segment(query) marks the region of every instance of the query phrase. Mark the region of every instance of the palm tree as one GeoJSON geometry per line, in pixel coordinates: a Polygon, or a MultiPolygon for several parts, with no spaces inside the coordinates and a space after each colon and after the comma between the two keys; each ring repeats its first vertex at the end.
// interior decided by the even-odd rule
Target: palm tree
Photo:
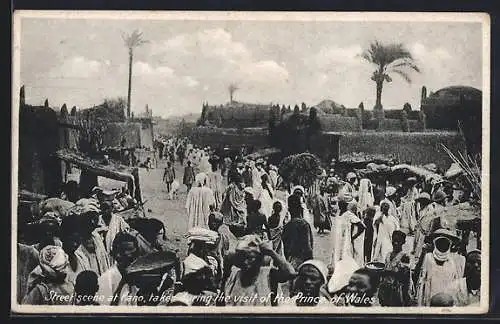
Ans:
{"type": "Polygon", "coordinates": [[[383,44],[376,40],[375,42],[371,43],[369,48],[362,53],[361,57],[367,61],[377,66],[377,68],[373,73],[371,78],[376,84],[376,103],[374,109],[376,111],[382,112],[383,108],[381,100],[383,85],[384,81],[392,82],[392,79],[389,74],[396,73],[409,83],[412,82],[407,70],[420,72],[419,68],[415,63],[412,55],[409,50],[405,48],[403,44],[399,43],[391,44],[383,44]]]}
{"type": "Polygon", "coordinates": [[[230,103],[233,103],[233,97],[235,92],[239,89],[237,85],[233,83],[229,85],[228,88],[229,93],[230,97],[230,103]]]}
{"type": "Polygon", "coordinates": [[[131,102],[131,85],[132,75],[133,53],[134,49],[144,44],[150,42],[142,38],[142,33],[135,29],[131,34],[127,35],[122,34],[122,38],[125,44],[128,49],[129,59],[129,65],[128,86],[127,109],[127,117],[130,118],[131,114],[131,110],[130,106],[131,102]]]}

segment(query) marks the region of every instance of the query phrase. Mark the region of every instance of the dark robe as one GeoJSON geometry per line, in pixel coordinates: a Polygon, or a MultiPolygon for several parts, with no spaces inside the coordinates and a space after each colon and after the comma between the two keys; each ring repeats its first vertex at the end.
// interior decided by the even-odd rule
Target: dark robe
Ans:
{"type": "Polygon", "coordinates": [[[314,227],[322,230],[326,229],[327,230],[331,230],[332,222],[329,213],[328,208],[328,204],[325,198],[318,194],[312,197],[311,201],[312,209],[314,220],[314,227]]]}
{"type": "Polygon", "coordinates": [[[187,185],[191,185],[194,183],[195,179],[195,172],[193,167],[191,166],[186,166],[184,170],[183,184],[187,185]]]}
{"type": "Polygon", "coordinates": [[[374,232],[373,223],[373,218],[366,217],[362,220],[365,226],[364,247],[364,253],[366,263],[371,261],[371,257],[373,245],[374,232]]]}
{"type": "Polygon", "coordinates": [[[232,183],[226,188],[221,205],[220,211],[223,215],[224,223],[229,225],[232,224],[246,224],[247,209],[247,205],[245,199],[245,192],[239,188],[235,183],[232,183]]]}
{"type": "Polygon", "coordinates": [[[282,237],[285,257],[288,262],[290,262],[296,270],[300,264],[313,258],[313,238],[311,228],[308,222],[302,218],[292,218],[284,227],[282,237]]]}

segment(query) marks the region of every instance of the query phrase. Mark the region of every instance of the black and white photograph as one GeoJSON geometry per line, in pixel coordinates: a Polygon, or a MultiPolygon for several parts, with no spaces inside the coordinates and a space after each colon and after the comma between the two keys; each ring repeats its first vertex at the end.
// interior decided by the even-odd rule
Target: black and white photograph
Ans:
{"type": "Polygon", "coordinates": [[[465,314],[487,313],[489,306],[489,174],[490,18],[483,13],[291,12],[17,11],[14,15],[13,37],[12,152],[12,238],[11,289],[12,311],[21,314],[80,313],[235,313],[292,314],[296,313],[465,314]]]}

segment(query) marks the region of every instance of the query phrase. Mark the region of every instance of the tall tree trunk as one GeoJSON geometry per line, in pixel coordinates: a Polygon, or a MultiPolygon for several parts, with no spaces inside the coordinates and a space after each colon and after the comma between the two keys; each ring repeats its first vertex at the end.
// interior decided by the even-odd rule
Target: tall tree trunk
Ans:
{"type": "Polygon", "coordinates": [[[131,116],[131,91],[132,71],[133,53],[132,49],[129,49],[129,68],[128,87],[127,106],[127,118],[130,118],[131,116]]]}
{"type": "Polygon", "coordinates": [[[382,110],[381,98],[383,86],[383,81],[377,81],[376,84],[376,100],[375,109],[382,110]]]}
{"type": "Polygon", "coordinates": [[[380,129],[381,127],[382,120],[384,119],[384,113],[381,101],[382,90],[383,86],[383,80],[377,80],[376,83],[376,103],[374,109],[374,116],[377,121],[377,129],[380,129]]]}

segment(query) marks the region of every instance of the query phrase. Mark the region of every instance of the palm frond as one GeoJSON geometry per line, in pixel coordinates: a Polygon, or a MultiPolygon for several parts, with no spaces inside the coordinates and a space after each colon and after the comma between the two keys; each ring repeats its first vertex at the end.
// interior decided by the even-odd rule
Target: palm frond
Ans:
{"type": "Polygon", "coordinates": [[[413,62],[407,59],[403,59],[405,60],[398,60],[391,64],[390,68],[408,68],[415,71],[420,73],[421,71],[419,67],[413,62]]]}
{"type": "Polygon", "coordinates": [[[367,61],[371,63],[373,63],[372,58],[371,60],[371,56],[369,52],[364,52],[360,54],[360,57],[367,61]]]}
{"type": "Polygon", "coordinates": [[[398,69],[392,69],[391,71],[398,74],[399,75],[406,81],[409,83],[413,82],[412,81],[408,74],[405,72],[398,69]]]}
{"type": "Polygon", "coordinates": [[[132,49],[140,46],[144,44],[149,43],[149,41],[142,38],[142,32],[137,31],[139,30],[134,30],[131,34],[127,35],[126,35],[122,33],[122,39],[123,39],[126,46],[130,49],[132,49]]]}
{"type": "MultiPolygon", "coordinates": [[[[384,67],[394,62],[399,60],[403,60],[411,62],[414,59],[410,51],[404,47],[404,45],[400,43],[390,44],[383,44],[377,41],[373,41],[370,45],[366,51],[362,53],[362,57],[366,60],[370,62],[378,65],[384,67]]],[[[416,65],[413,66],[418,69],[416,65]]]]}
{"type": "Polygon", "coordinates": [[[481,200],[481,171],[478,163],[476,159],[467,154],[463,154],[459,151],[457,156],[454,154],[443,144],[441,144],[443,150],[447,153],[454,163],[456,163],[464,172],[466,178],[468,182],[471,187],[474,198],[479,201],[481,200]]]}
{"type": "Polygon", "coordinates": [[[236,84],[232,83],[228,86],[228,90],[231,92],[236,92],[234,91],[239,90],[239,88],[236,84]]]}

